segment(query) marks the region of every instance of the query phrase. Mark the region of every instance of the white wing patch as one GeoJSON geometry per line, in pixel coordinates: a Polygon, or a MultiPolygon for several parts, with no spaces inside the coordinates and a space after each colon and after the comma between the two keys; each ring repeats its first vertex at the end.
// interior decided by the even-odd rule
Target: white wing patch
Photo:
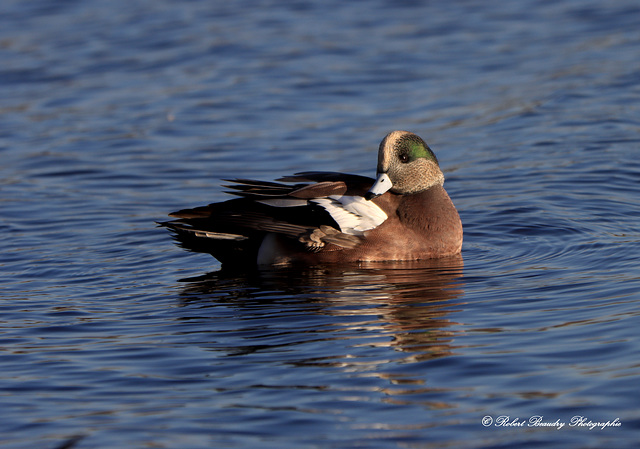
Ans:
{"type": "Polygon", "coordinates": [[[309,201],[318,204],[328,211],[332,217],[340,227],[341,231],[346,234],[359,235],[382,224],[388,217],[385,212],[374,203],[359,196],[348,196],[332,195],[326,198],[313,199],[309,201]]]}

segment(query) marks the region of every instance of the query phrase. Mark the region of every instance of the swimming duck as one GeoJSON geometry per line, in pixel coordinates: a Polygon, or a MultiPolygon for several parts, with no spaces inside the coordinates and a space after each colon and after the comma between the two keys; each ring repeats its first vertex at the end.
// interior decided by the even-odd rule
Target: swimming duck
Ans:
{"type": "Polygon", "coordinates": [[[350,262],[416,260],[446,257],[460,253],[463,235],[462,226],[457,210],[443,187],[444,177],[434,153],[420,136],[406,131],[393,131],[382,140],[379,147],[376,179],[357,175],[332,172],[302,172],[270,182],[242,179],[224,180],[233,184],[225,186],[240,198],[171,213],[175,220],[158,223],[172,231],[181,246],[192,251],[210,253],[223,264],[244,267],[259,265],[314,264],[350,262]]]}

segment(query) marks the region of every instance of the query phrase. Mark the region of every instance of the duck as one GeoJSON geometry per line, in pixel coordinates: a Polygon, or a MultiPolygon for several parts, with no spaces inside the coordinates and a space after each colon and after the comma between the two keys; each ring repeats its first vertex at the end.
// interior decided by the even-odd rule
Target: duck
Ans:
{"type": "Polygon", "coordinates": [[[398,130],[388,133],[379,144],[376,178],[352,174],[322,171],[307,171],[269,181],[245,179],[225,179],[225,185],[236,198],[171,213],[172,220],[157,223],[172,232],[178,244],[187,250],[212,254],[223,266],[245,267],[293,265],[307,265],[436,259],[460,254],[463,240],[463,230],[460,216],[444,187],[444,176],[434,153],[422,138],[411,132],[398,130]]]}

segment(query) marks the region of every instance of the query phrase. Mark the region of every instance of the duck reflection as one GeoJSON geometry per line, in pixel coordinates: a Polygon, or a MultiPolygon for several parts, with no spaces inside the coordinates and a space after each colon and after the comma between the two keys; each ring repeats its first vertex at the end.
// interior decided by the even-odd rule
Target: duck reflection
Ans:
{"type": "MultiPolygon", "coordinates": [[[[242,357],[241,363],[256,361],[264,365],[265,383],[271,368],[285,366],[303,368],[303,378],[308,378],[309,370],[317,371],[318,379],[325,379],[327,367],[341,370],[350,378],[364,379],[361,387],[354,386],[354,393],[362,388],[361,394],[369,394],[371,383],[365,378],[376,378],[385,381],[373,389],[381,394],[381,401],[394,404],[418,404],[431,409],[452,409],[457,405],[439,400],[444,389],[427,386],[428,364],[439,358],[439,363],[456,363],[453,357],[455,333],[450,315],[461,305],[463,264],[462,256],[452,258],[410,263],[380,263],[352,266],[326,266],[313,268],[259,271],[241,274],[222,271],[186,281],[179,300],[185,309],[181,319],[195,320],[192,332],[204,337],[200,342],[206,349],[232,357],[242,357]]],[[[309,385],[304,388],[321,389],[344,388],[334,386],[327,378],[327,383],[309,385]]],[[[302,386],[275,385],[270,388],[302,388],[302,386]]]]}
{"type": "MultiPolygon", "coordinates": [[[[300,330],[303,332],[321,332],[326,339],[366,337],[364,345],[372,347],[387,347],[407,353],[406,357],[412,361],[418,361],[451,355],[453,351],[452,342],[455,332],[449,328],[455,323],[447,317],[462,303],[456,301],[463,296],[463,258],[459,255],[451,258],[414,262],[380,262],[346,266],[318,266],[309,268],[256,271],[249,273],[220,271],[197,278],[185,279],[186,284],[181,293],[182,304],[186,306],[193,303],[227,304],[240,309],[250,306],[249,314],[261,311],[261,317],[266,319],[273,308],[265,309],[259,307],[268,303],[280,303],[279,316],[273,316],[273,327],[282,326],[282,320],[303,319],[301,315],[316,314],[339,318],[323,322],[322,328],[300,330]],[[292,312],[288,316],[282,309],[292,312]]],[[[337,355],[341,362],[333,358],[298,360],[295,364],[349,364],[357,361],[337,355]]],[[[243,346],[241,353],[251,352],[251,348],[243,346]]]]}

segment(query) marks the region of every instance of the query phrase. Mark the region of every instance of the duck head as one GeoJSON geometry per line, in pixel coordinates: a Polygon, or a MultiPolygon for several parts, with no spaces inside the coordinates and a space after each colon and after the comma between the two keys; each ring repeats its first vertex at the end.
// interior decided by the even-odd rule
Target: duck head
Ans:
{"type": "Polygon", "coordinates": [[[388,191],[401,195],[417,193],[444,183],[444,176],[439,166],[436,156],[426,143],[418,135],[405,131],[392,131],[381,141],[378,154],[377,179],[364,198],[370,200],[388,191]]]}

